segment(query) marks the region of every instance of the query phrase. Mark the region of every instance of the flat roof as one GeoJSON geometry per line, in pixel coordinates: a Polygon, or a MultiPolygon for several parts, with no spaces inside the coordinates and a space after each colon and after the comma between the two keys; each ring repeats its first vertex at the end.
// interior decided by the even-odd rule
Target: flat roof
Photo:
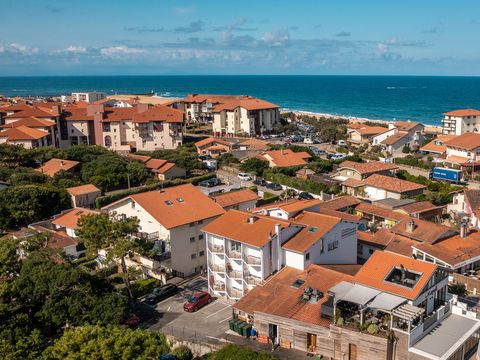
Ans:
{"type": "Polygon", "coordinates": [[[480,327],[480,322],[476,320],[457,315],[452,314],[444,320],[413,346],[410,350],[411,351],[418,354],[427,354],[435,356],[438,359],[445,359],[452,355],[474,331],[480,327]]]}

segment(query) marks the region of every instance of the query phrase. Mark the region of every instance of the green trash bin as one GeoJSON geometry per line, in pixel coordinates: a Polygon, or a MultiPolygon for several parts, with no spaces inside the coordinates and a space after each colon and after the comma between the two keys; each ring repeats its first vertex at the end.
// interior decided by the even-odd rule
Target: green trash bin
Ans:
{"type": "Polygon", "coordinates": [[[234,323],[238,320],[236,319],[231,319],[229,322],[229,329],[233,331],[234,329],[234,323]]]}

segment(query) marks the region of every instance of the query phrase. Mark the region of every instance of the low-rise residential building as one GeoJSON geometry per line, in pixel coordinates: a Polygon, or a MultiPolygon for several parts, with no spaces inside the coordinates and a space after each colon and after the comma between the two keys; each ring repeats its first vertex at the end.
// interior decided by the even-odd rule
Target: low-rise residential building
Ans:
{"type": "Polygon", "coordinates": [[[363,202],[356,207],[356,214],[366,220],[367,220],[369,226],[378,226],[382,227],[389,228],[395,225],[404,219],[409,216],[385,208],[380,206],[376,206],[375,203],[371,204],[369,203],[363,202]]]}
{"type": "Polygon", "coordinates": [[[7,128],[6,130],[0,131],[0,144],[5,143],[16,145],[20,145],[27,149],[31,149],[40,147],[51,146],[51,138],[50,134],[46,131],[40,130],[35,128],[31,128],[26,126],[20,126],[18,127],[7,128]]]}
{"type": "Polygon", "coordinates": [[[446,153],[447,147],[446,143],[450,140],[454,139],[457,135],[439,135],[433,139],[428,143],[424,145],[419,149],[422,153],[440,156],[446,153]]]}
{"type": "Polygon", "coordinates": [[[56,124],[54,121],[46,119],[42,119],[34,117],[28,117],[15,121],[14,121],[4,125],[0,125],[0,131],[5,130],[11,128],[16,128],[25,126],[26,127],[46,132],[50,135],[47,138],[46,144],[49,146],[52,145],[56,145],[56,136],[57,138],[56,129],[56,124]]]}
{"type": "Polygon", "coordinates": [[[347,196],[342,196],[326,201],[322,204],[322,208],[327,209],[335,210],[343,212],[354,212],[355,207],[362,202],[362,201],[353,196],[345,195],[347,196]]]}
{"type": "Polygon", "coordinates": [[[219,138],[210,137],[197,141],[195,144],[196,148],[199,155],[208,155],[214,158],[218,157],[220,155],[231,151],[232,147],[232,143],[219,138]]]}
{"type": "Polygon", "coordinates": [[[265,152],[257,156],[259,158],[268,162],[270,167],[289,167],[293,166],[306,165],[311,157],[310,153],[304,152],[294,152],[289,149],[282,149],[280,150],[274,150],[265,152]]]}
{"type": "Polygon", "coordinates": [[[464,167],[468,167],[472,166],[477,167],[480,162],[480,133],[472,133],[468,132],[458,136],[446,142],[447,149],[446,150],[446,157],[444,161],[453,165],[458,165],[464,167]]]}
{"type": "Polygon", "coordinates": [[[223,296],[230,299],[239,299],[253,288],[284,266],[294,267],[302,270],[310,264],[314,263],[333,264],[356,264],[356,223],[337,217],[313,212],[303,211],[289,221],[275,217],[231,210],[202,229],[207,235],[209,281],[209,291],[218,296],[223,296]]]}
{"type": "Polygon", "coordinates": [[[395,164],[382,162],[378,161],[373,161],[361,163],[347,160],[340,164],[337,170],[336,178],[340,180],[344,180],[348,178],[362,180],[373,174],[389,175],[393,175],[398,168],[395,164]]]}
{"type": "Polygon", "coordinates": [[[173,187],[131,195],[106,206],[102,210],[122,216],[139,218],[139,229],[147,239],[155,242],[155,247],[163,257],[164,267],[169,268],[175,276],[188,276],[198,272],[205,268],[207,263],[206,246],[204,235],[201,231],[202,227],[224,213],[223,208],[191,184],[187,184],[173,187]]]}
{"type": "Polygon", "coordinates": [[[53,230],[63,230],[69,236],[73,237],[73,238],[77,237],[75,230],[79,228],[79,221],[82,216],[89,216],[99,214],[99,212],[93,210],[82,208],[75,208],[66,210],[59,214],[55,216],[50,220],[47,221],[52,224],[53,230]]]}
{"type": "Polygon", "coordinates": [[[473,109],[460,109],[444,113],[444,117],[442,121],[442,131],[444,135],[461,135],[468,132],[479,132],[480,128],[480,111],[473,109]]]}
{"type": "Polygon", "coordinates": [[[312,354],[335,359],[345,358],[362,360],[379,359],[460,359],[475,350],[480,322],[457,315],[451,314],[451,305],[448,295],[448,273],[435,265],[393,254],[377,251],[353,276],[342,272],[314,264],[310,265],[303,271],[286,266],[272,277],[265,285],[256,287],[234,305],[234,313],[237,318],[252,325],[260,342],[271,342],[285,348],[291,348],[312,354]],[[449,332],[445,327],[454,326],[449,332]],[[359,330],[363,327],[370,331],[359,330]]]}
{"type": "Polygon", "coordinates": [[[78,170],[80,162],[69,160],[53,158],[44,163],[41,167],[35,170],[52,177],[59,172],[62,171],[74,172],[78,170]]]}
{"type": "Polygon", "coordinates": [[[93,103],[95,102],[106,98],[106,94],[102,92],[76,92],[71,94],[71,101],[80,102],[93,103]]]}
{"type": "Polygon", "coordinates": [[[255,208],[256,204],[260,197],[256,193],[249,189],[242,189],[228,192],[217,195],[211,197],[213,201],[214,201],[221,206],[227,211],[233,209],[243,211],[247,211],[255,208]]]}
{"type": "Polygon", "coordinates": [[[270,147],[268,142],[267,141],[255,138],[250,138],[238,144],[239,150],[244,151],[265,151],[269,150],[270,147]]]}
{"type": "Polygon", "coordinates": [[[467,189],[458,192],[453,195],[452,203],[447,206],[447,211],[456,222],[460,223],[465,216],[469,218],[470,225],[476,228],[480,228],[480,195],[478,190],[467,189]]]}
{"type": "Polygon", "coordinates": [[[281,201],[274,203],[265,205],[251,210],[254,213],[274,217],[285,220],[289,220],[304,211],[318,212],[320,209],[320,205],[323,201],[316,199],[308,200],[304,200],[288,199],[290,200],[281,201]]]}
{"type": "Polygon", "coordinates": [[[151,158],[145,162],[145,166],[153,173],[158,177],[158,179],[163,181],[171,179],[185,177],[186,175],[186,170],[178,166],[174,163],[161,159],[155,159],[151,158]]]}
{"type": "Polygon", "coordinates": [[[350,143],[359,145],[364,144],[368,144],[372,143],[372,139],[376,136],[385,132],[388,131],[388,128],[380,126],[372,126],[361,124],[361,126],[356,126],[347,128],[348,140],[350,143]]]}
{"type": "Polygon", "coordinates": [[[67,191],[70,195],[73,207],[78,208],[76,207],[87,208],[91,208],[95,207],[95,200],[102,195],[102,191],[95,186],[96,185],[90,184],[85,184],[87,185],[82,185],[74,187],[66,188],[67,191]]]}
{"type": "Polygon", "coordinates": [[[387,198],[400,199],[403,197],[414,197],[422,194],[426,186],[397,178],[378,174],[374,174],[363,180],[349,179],[342,182],[342,191],[348,194],[373,201],[387,199],[387,198]]]}
{"type": "Polygon", "coordinates": [[[411,150],[418,150],[422,146],[424,139],[423,133],[424,131],[424,125],[418,122],[404,121],[398,121],[389,124],[389,129],[395,129],[395,132],[380,142],[384,149],[384,150],[393,155],[401,154],[404,147],[408,147],[411,150]]]}

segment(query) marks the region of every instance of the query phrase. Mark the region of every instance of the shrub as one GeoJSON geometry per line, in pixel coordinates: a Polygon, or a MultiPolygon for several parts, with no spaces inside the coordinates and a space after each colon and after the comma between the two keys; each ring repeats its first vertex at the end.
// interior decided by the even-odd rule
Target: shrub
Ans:
{"type": "Polygon", "coordinates": [[[181,345],[173,350],[172,354],[175,355],[178,360],[192,360],[193,358],[193,354],[191,350],[187,346],[183,345],[181,345]]]}
{"type": "Polygon", "coordinates": [[[148,279],[144,279],[136,281],[132,284],[132,290],[135,297],[140,297],[147,294],[152,292],[155,288],[161,286],[161,282],[156,279],[150,278],[148,279]]]}

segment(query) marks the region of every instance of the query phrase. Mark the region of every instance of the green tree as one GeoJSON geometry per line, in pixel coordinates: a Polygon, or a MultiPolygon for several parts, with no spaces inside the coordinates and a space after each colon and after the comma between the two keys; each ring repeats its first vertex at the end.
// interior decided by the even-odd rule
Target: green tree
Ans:
{"type": "Polygon", "coordinates": [[[273,360],[277,358],[265,352],[257,352],[244,347],[238,345],[230,344],[215,352],[213,352],[203,357],[202,359],[209,360],[273,360]]]}
{"type": "Polygon", "coordinates": [[[91,325],[67,330],[60,339],[56,340],[53,346],[47,349],[44,354],[44,358],[49,359],[149,359],[157,359],[162,355],[168,353],[170,349],[165,337],[162,333],[139,329],[132,330],[124,327],[114,326],[103,327],[98,325],[91,325]]]}
{"type": "Polygon", "coordinates": [[[187,346],[183,345],[178,347],[173,350],[172,354],[175,355],[178,360],[192,360],[193,358],[193,354],[191,350],[187,346]]]}
{"type": "Polygon", "coordinates": [[[106,249],[108,254],[108,261],[119,259],[121,264],[121,274],[130,300],[135,299],[131,287],[129,273],[126,265],[125,258],[129,252],[136,250],[140,247],[140,241],[136,240],[135,236],[139,231],[139,220],[135,217],[124,218],[117,216],[106,214],[101,214],[90,216],[82,216],[79,221],[79,227],[75,232],[90,253],[95,253],[101,249],[106,249]]]}
{"type": "Polygon", "coordinates": [[[250,158],[243,162],[240,166],[240,170],[245,172],[254,174],[258,176],[260,176],[263,174],[264,170],[268,168],[269,166],[268,162],[257,158],[250,158]]]}
{"type": "Polygon", "coordinates": [[[47,218],[62,211],[70,207],[70,199],[67,192],[62,189],[58,189],[48,185],[21,185],[19,186],[13,186],[0,191],[0,228],[7,229],[26,225],[33,222],[47,218]]]}

